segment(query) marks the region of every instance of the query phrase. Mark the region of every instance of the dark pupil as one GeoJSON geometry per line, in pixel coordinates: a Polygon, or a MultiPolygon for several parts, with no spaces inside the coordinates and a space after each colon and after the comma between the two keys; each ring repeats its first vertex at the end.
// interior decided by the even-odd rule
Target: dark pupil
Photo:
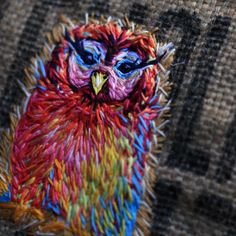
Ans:
{"type": "Polygon", "coordinates": [[[81,56],[81,57],[85,64],[90,65],[92,65],[96,63],[96,61],[93,56],[93,54],[87,51],[85,51],[79,55],[81,56]]]}
{"type": "Polygon", "coordinates": [[[120,64],[120,66],[118,68],[118,70],[125,74],[126,73],[130,73],[128,72],[132,71],[133,67],[133,64],[131,63],[124,63],[120,64]]]}

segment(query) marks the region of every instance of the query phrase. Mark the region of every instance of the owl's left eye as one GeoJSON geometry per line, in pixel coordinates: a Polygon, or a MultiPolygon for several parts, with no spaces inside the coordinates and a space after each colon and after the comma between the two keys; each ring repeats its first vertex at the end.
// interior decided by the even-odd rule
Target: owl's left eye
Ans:
{"type": "Polygon", "coordinates": [[[121,73],[126,74],[132,71],[134,66],[133,67],[133,63],[127,62],[123,62],[125,63],[121,63],[118,67],[117,69],[121,72],[121,73]]]}
{"type": "Polygon", "coordinates": [[[116,62],[116,63],[113,67],[113,69],[117,76],[122,79],[130,79],[135,77],[139,75],[140,73],[140,66],[142,62],[142,60],[140,56],[137,53],[126,48],[126,49],[121,50],[115,58],[116,62]]]}
{"type": "Polygon", "coordinates": [[[128,59],[125,59],[120,61],[114,66],[114,70],[119,77],[123,79],[127,79],[133,76],[138,73],[138,70],[136,68],[137,65],[136,64],[137,61],[132,61],[128,59]]]}

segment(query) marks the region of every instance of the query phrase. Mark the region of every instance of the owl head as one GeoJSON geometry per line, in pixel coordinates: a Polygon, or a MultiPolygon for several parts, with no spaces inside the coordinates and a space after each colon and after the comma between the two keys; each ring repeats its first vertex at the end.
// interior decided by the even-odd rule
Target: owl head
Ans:
{"type": "Polygon", "coordinates": [[[52,53],[52,59],[48,66],[49,75],[52,80],[61,90],[73,93],[81,93],[86,97],[94,101],[111,102],[117,102],[128,99],[138,100],[142,93],[147,97],[153,96],[156,84],[156,76],[158,72],[158,63],[166,52],[157,53],[157,44],[154,36],[149,32],[138,29],[137,30],[125,27],[114,21],[105,24],[99,24],[91,23],[84,25],[78,26],[66,31],[64,37],[59,45],[57,45],[52,53]]]}

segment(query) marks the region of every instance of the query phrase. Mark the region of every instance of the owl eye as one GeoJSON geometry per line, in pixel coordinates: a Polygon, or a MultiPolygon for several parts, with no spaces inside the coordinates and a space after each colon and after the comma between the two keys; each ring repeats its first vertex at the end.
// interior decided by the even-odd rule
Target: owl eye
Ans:
{"type": "Polygon", "coordinates": [[[129,73],[131,70],[132,72],[133,67],[133,63],[125,62],[123,63],[121,63],[117,69],[124,74],[129,73]]]}
{"type": "Polygon", "coordinates": [[[76,53],[76,60],[78,64],[82,67],[86,68],[90,68],[99,63],[101,57],[104,57],[104,51],[102,47],[103,46],[98,43],[99,42],[87,40],[84,40],[77,42],[74,48],[76,53]]]}
{"type": "Polygon", "coordinates": [[[99,59],[99,55],[98,54],[98,58],[95,59],[95,57],[91,52],[84,50],[84,51],[80,53],[80,56],[84,63],[88,65],[95,65],[93,64],[97,63],[98,59],[99,59]]]}
{"type": "Polygon", "coordinates": [[[136,64],[137,61],[132,61],[128,59],[123,59],[125,60],[122,60],[118,62],[117,63],[114,67],[114,70],[119,77],[123,79],[127,79],[132,76],[136,73],[137,73],[138,70],[136,68],[137,65],[136,64]]]}
{"type": "Polygon", "coordinates": [[[100,54],[97,54],[93,52],[90,52],[84,49],[80,49],[82,50],[79,50],[76,57],[77,59],[77,63],[81,66],[89,68],[92,66],[97,65],[95,64],[99,63],[100,58],[100,54]]]}

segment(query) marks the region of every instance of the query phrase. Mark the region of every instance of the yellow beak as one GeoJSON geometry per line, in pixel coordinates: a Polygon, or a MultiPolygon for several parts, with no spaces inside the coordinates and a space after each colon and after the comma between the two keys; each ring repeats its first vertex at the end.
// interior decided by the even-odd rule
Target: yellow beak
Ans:
{"type": "Polygon", "coordinates": [[[100,91],[107,80],[107,76],[104,74],[100,72],[94,72],[91,77],[92,84],[95,94],[97,95],[100,91]]]}

